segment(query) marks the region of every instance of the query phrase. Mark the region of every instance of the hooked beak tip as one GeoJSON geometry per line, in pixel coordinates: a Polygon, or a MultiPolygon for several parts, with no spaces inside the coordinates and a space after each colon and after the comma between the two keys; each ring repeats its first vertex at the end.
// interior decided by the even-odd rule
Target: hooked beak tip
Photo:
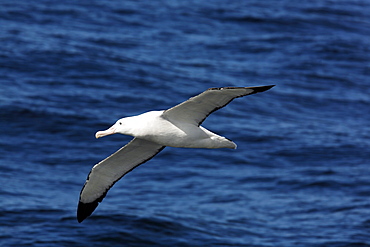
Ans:
{"type": "Polygon", "coordinates": [[[109,129],[104,131],[100,131],[96,132],[95,137],[96,139],[109,135],[115,134],[115,129],[113,128],[109,128],[109,129]]]}
{"type": "Polygon", "coordinates": [[[102,131],[98,131],[97,133],[96,131],[95,138],[97,139],[103,136],[100,132],[102,131]]]}

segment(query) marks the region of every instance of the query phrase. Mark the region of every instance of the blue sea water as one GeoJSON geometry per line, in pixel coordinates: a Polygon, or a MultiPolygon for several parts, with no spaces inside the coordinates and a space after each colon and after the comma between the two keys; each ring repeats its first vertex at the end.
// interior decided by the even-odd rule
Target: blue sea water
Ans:
{"type": "Polygon", "coordinates": [[[259,246],[307,246],[318,247],[370,246],[370,2],[366,0],[260,1],[182,1],[172,0],[150,1],[15,1],[0,1],[0,199],[0,246],[259,246]],[[79,224],[75,217],[79,193],[92,166],[128,142],[132,137],[117,135],[95,140],[95,131],[109,128],[118,118],[171,107],[211,87],[271,85],[276,84],[271,90],[236,100],[210,116],[202,125],[236,142],[238,149],[198,149],[166,148],[154,158],[128,174],[114,186],[91,217],[79,224]]]}

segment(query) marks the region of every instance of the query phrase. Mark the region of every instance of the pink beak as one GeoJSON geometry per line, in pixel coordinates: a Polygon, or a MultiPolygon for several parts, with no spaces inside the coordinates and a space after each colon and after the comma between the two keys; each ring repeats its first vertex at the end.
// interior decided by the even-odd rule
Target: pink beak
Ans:
{"type": "Polygon", "coordinates": [[[95,136],[97,139],[105,136],[114,134],[116,133],[115,131],[115,127],[113,126],[108,129],[104,131],[100,131],[96,132],[95,136]]]}

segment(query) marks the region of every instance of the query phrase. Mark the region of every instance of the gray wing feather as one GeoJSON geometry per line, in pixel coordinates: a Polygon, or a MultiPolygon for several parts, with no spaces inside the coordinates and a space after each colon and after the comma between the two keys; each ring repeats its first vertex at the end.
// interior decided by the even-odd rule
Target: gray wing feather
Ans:
{"type": "Polygon", "coordinates": [[[265,91],[273,87],[274,85],[269,86],[247,87],[233,87],[211,88],[198,95],[193,97],[186,101],[167,110],[163,113],[163,117],[164,117],[170,121],[178,121],[185,122],[199,126],[211,113],[225,106],[229,103],[234,99],[240,97],[265,91]]]}
{"type": "Polygon", "coordinates": [[[163,150],[165,146],[138,138],[134,138],[133,140],[113,154],[93,167],[81,191],[79,203],[77,211],[77,218],[80,223],[91,214],[103,199],[109,190],[119,179],[139,165],[144,163],[153,157],[162,150],[163,150]]]}

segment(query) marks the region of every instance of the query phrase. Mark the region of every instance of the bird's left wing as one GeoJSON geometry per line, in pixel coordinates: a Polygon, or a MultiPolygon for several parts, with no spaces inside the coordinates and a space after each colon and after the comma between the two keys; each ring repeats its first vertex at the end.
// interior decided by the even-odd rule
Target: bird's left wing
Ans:
{"type": "Polygon", "coordinates": [[[105,196],[108,191],[119,179],[139,165],[149,160],[166,147],[153,142],[137,138],[134,138],[133,140],[113,154],[93,167],[81,191],[77,212],[77,218],[79,222],[81,222],[92,214],[92,213],[105,196]]]}

